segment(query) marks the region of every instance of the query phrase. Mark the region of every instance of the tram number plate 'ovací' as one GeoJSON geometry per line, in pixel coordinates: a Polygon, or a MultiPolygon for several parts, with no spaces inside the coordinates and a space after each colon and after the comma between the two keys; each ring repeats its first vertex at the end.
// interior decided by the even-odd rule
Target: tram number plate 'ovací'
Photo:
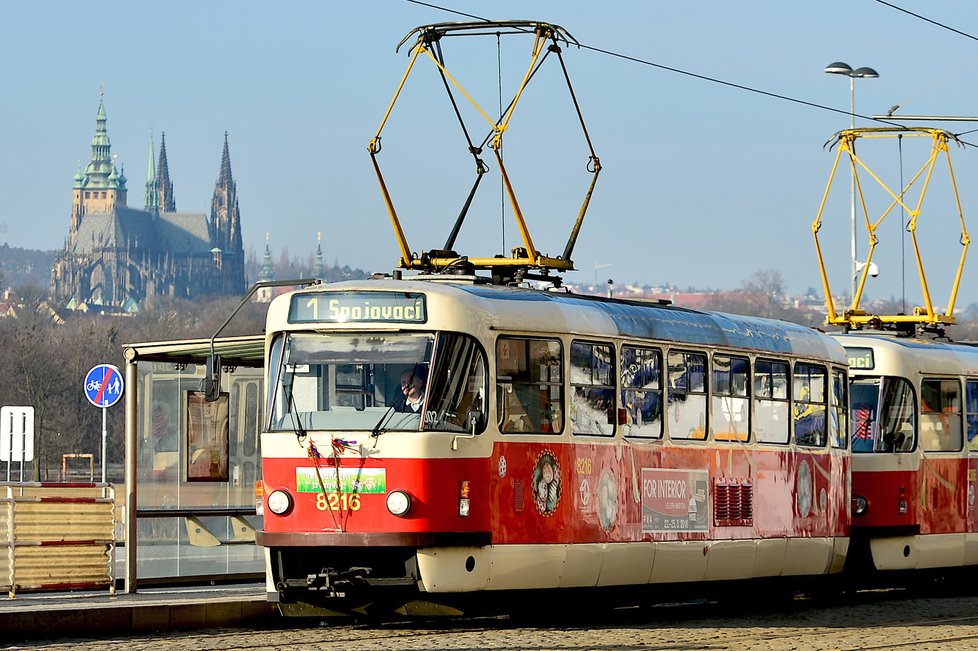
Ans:
{"type": "Polygon", "coordinates": [[[324,494],[321,492],[316,494],[316,508],[321,511],[331,510],[336,511],[358,511],[361,507],[361,502],[359,494],[335,493],[324,494]]]}

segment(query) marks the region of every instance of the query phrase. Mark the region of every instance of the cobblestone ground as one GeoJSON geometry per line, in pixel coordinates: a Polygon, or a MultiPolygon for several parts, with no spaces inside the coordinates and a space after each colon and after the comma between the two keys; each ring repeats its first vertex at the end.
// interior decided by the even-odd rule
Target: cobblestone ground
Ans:
{"type": "Polygon", "coordinates": [[[128,651],[132,649],[151,649],[155,651],[203,651],[233,649],[260,651],[307,649],[409,651],[422,649],[495,651],[507,649],[601,651],[632,649],[666,651],[749,649],[769,651],[806,650],[897,650],[978,649],[978,597],[897,599],[868,596],[850,605],[829,607],[795,606],[778,613],[729,614],[716,605],[657,608],[620,612],[578,625],[536,626],[515,625],[507,619],[456,621],[424,626],[398,624],[375,627],[336,625],[289,627],[288,621],[278,630],[229,629],[173,633],[94,640],[79,640],[1,647],[5,649],[32,648],[54,651],[128,651]]]}

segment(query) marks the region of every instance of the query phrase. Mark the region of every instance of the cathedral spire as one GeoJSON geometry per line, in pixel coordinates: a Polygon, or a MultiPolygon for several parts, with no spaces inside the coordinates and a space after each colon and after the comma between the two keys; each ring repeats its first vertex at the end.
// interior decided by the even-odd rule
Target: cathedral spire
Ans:
{"type": "Polygon", "coordinates": [[[269,246],[269,233],[266,232],[265,237],[266,243],[262,266],[258,278],[261,281],[270,281],[274,279],[274,274],[272,262],[272,258],[269,246]]]}
{"type": "Polygon", "coordinates": [[[316,278],[325,279],[325,270],[321,245],[321,232],[317,232],[317,251],[315,257],[315,267],[314,272],[316,278]]]}
{"type": "Polygon", "coordinates": [[[211,227],[212,235],[217,247],[226,252],[243,252],[240,228],[240,217],[236,192],[236,185],[232,176],[227,133],[225,131],[221,166],[212,199],[211,216],[211,227]]]}
{"type": "Polygon", "coordinates": [[[102,92],[100,90],[100,101],[96,117],[96,130],[91,143],[92,154],[91,160],[86,167],[84,186],[88,188],[109,188],[109,178],[115,170],[111,157],[111,146],[106,127],[107,119],[102,92]]]}
{"type": "Polygon", "coordinates": [[[230,183],[233,183],[229,153],[228,138],[228,134],[226,130],[224,133],[224,142],[221,166],[217,183],[218,186],[230,183]]]}
{"type": "Polygon", "coordinates": [[[154,215],[159,215],[159,188],[156,177],[155,170],[155,156],[153,136],[151,129],[149,147],[149,153],[147,167],[147,177],[145,186],[144,203],[144,210],[154,215]]]}
{"type": "MultiPolygon", "coordinates": [[[[269,245],[269,233],[265,232],[265,251],[262,265],[258,275],[258,281],[263,282],[273,281],[274,277],[274,272],[272,262],[272,258],[269,245]]],[[[256,295],[256,302],[261,303],[269,303],[273,296],[272,288],[268,286],[264,286],[259,289],[256,295]]]]}
{"type": "Polygon", "coordinates": [[[165,143],[165,132],[161,132],[161,146],[156,176],[156,180],[158,185],[158,208],[159,212],[176,212],[175,200],[174,196],[173,187],[169,174],[165,143]]]}

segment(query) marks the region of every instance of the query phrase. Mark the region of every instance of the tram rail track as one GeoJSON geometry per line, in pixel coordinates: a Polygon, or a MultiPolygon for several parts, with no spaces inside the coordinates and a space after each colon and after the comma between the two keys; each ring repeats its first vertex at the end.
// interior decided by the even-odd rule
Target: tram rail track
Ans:
{"type": "MultiPolygon", "coordinates": [[[[282,649],[331,649],[409,651],[429,649],[497,651],[503,649],[564,650],[568,651],[634,649],[663,651],[698,649],[713,651],[752,649],[775,651],[804,648],[838,651],[920,649],[978,649],[978,595],[956,591],[945,596],[915,595],[905,590],[865,591],[845,596],[833,605],[799,598],[779,609],[735,609],[718,602],[692,602],[621,610],[574,621],[552,621],[541,617],[536,624],[528,618],[458,618],[423,621],[393,621],[373,626],[332,621],[298,622],[283,619],[279,628],[228,630],[224,629],[167,633],[96,640],[67,640],[34,643],[31,648],[61,651],[121,651],[136,648],[152,648],[158,651],[216,651],[220,649],[267,651],[282,649]]],[[[6,646],[1,649],[25,648],[20,646],[6,646]]]]}

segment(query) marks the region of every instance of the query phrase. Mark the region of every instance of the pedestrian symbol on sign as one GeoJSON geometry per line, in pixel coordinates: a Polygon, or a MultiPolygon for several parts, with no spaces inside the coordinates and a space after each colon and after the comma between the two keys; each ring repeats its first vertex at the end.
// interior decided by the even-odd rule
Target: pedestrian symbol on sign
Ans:
{"type": "Polygon", "coordinates": [[[123,378],[118,368],[109,364],[100,364],[89,371],[84,380],[84,389],[86,397],[94,406],[105,408],[110,407],[117,403],[123,395],[124,385],[123,378]]]}

